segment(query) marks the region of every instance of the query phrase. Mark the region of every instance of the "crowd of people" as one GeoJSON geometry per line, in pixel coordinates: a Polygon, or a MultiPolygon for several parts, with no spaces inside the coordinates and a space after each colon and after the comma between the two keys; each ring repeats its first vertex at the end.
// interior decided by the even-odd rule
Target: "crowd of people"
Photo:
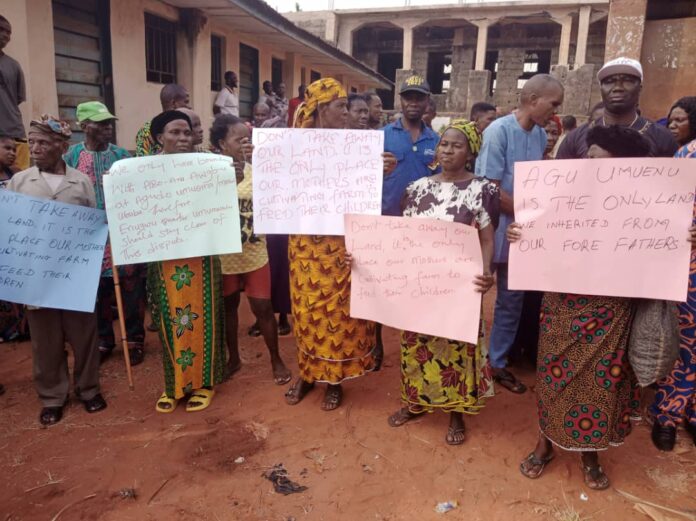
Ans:
{"type": "MultiPolygon", "coordinates": [[[[440,133],[431,127],[437,112],[427,80],[416,74],[399,85],[400,116],[382,128],[382,100],[374,93],[348,93],[338,81],[328,77],[300,87],[297,98],[287,100],[284,85],[265,82],[251,121],[239,119],[238,77],[230,70],[212,109],[216,115],[206,144],[199,116],[191,110],[187,89],[174,83],[161,89],[161,111],[139,129],[134,147],[136,156],[214,151],[230,158],[236,174],[243,245],[241,253],[164,261],[114,268],[108,247],[105,251],[95,313],[0,304],[0,336],[13,341],[28,321],[32,341],[34,381],[42,406],[39,420],[44,426],[60,422],[69,394],[70,383],[65,344],[72,346],[74,393],[90,414],[106,408],[99,386],[99,366],[112,354],[115,344],[113,325],[114,269],[118,269],[132,366],[143,362],[147,306],[162,347],[163,389],[155,410],[171,414],[184,399],[189,413],[209,408],[217,386],[240,370],[238,308],[244,291],[256,321],[247,334],[262,336],[269,353],[273,381],[280,386],[291,382],[292,373],[279,354],[278,335],[294,333],[299,374],[284,395],[288,405],[296,405],[319,384],[326,384],[320,407],[328,412],[342,405],[344,382],[379,370],[385,357],[380,324],[350,317],[351,257],[342,236],[258,235],[253,229],[251,127],[381,130],[384,134],[382,215],[448,220],[477,228],[485,267],[474,283],[481,294],[497,287],[490,339],[482,321],[476,345],[410,331],[400,332],[401,408],[388,417],[389,426],[398,427],[426,412],[440,410],[451,415],[445,443],[458,446],[465,441],[465,415],[480,414],[496,385],[513,393],[526,393],[527,386],[507,368],[519,345],[535,363],[539,437],[536,447],[521,461],[520,470],[527,478],[538,479],[554,456],[554,448],[580,452],[585,483],[592,489],[606,489],[610,481],[599,462],[598,452],[621,443],[630,432],[641,394],[626,354],[635,302],[624,297],[524,292],[508,289],[509,247],[525,233],[514,220],[514,164],[519,161],[620,157],[696,157],[696,97],[681,98],[669,109],[665,127],[640,115],[639,104],[643,73],[640,63],[627,57],[606,62],[597,75],[603,101],[580,126],[572,115],[557,117],[564,100],[564,86],[551,75],[536,74],[523,85],[517,109],[503,117],[487,102],[474,103],[468,119],[452,119],[440,133]],[[592,316],[594,327],[577,331],[573,324],[592,316]]],[[[24,99],[22,73],[17,62],[2,52],[12,32],[8,21],[0,17],[0,169],[4,189],[72,204],[104,209],[103,178],[115,162],[132,154],[113,143],[115,116],[99,100],[79,104],[76,115],[85,140],[69,145],[72,133],[67,123],[47,114],[31,121],[26,136],[18,106],[24,99]]],[[[673,370],[655,385],[657,393],[651,408],[653,442],[660,450],[672,450],[680,424],[696,439],[696,254],[692,256],[688,300],[679,304],[681,349],[673,370]]],[[[696,245],[696,227],[684,231],[696,245]]]]}

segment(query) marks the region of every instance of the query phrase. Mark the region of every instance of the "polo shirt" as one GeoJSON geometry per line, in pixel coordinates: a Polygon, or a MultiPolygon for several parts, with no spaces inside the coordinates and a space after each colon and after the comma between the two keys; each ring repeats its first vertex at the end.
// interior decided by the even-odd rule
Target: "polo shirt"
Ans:
{"type": "MultiPolygon", "coordinates": [[[[514,167],[516,161],[537,161],[542,160],[547,142],[547,137],[544,129],[536,125],[529,131],[522,128],[514,114],[510,114],[494,121],[483,133],[483,145],[477,158],[475,172],[477,176],[500,182],[500,188],[512,196],[514,192],[514,167]]],[[[495,236],[495,248],[494,263],[507,263],[509,254],[509,243],[506,237],[506,230],[509,224],[514,221],[514,216],[501,211],[499,224],[495,236]]]]}
{"type": "Polygon", "coordinates": [[[421,178],[431,175],[437,171],[432,168],[435,158],[435,152],[441,136],[421,122],[421,133],[417,140],[413,142],[409,131],[403,127],[401,119],[382,128],[384,134],[384,150],[393,154],[397,160],[397,165],[394,171],[383,179],[382,206],[382,215],[402,216],[401,207],[401,201],[406,188],[411,183],[421,178]]]}

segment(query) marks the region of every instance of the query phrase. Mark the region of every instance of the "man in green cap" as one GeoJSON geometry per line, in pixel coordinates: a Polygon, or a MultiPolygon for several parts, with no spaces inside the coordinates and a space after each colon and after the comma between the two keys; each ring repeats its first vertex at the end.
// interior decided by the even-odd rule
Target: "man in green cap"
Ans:
{"type": "MultiPolygon", "coordinates": [[[[66,164],[88,176],[94,185],[97,207],[104,210],[103,177],[115,162],[121,159],[131,157],[127,150],[113,144],[114,124],[116,118],[103,103],[95,100],[77,105],[76,115],[85,138],[83,142],[72,145],[64,157],[66,164]]],[[[118,267],[124,310],[131,364],[136,365],[143,361],[144,353],[143,349],[145,332],[143,326],[145,307],[145,271],[142,264],[118,267]]],[[[115,346],[113,326],[114,315],[112,306],[114,298],[114,286],[110,246],[107,242],[102,268],[102,277],[100,282],[97,300],[97,310],[100,358],[102,362],[110,356],[115,346]]]]}

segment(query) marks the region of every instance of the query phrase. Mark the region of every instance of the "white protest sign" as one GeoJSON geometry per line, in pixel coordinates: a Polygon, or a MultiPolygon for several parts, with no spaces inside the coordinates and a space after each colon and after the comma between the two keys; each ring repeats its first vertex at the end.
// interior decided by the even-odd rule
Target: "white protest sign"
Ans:
{"type": "Polygon", "coordinates": [[[220,155],[200,153],[189,153],[130,158],[118,161],[110,168],[110,174],[104,177],[104,191],[114,265],[120,265],[241,252],[241,241],[236,179],[231,159],[220,155]]]}
{"type": "Polygon", "coordinates": [[[254,225],[256,233],[275,234],[344,235],[344,214],[381,215],[384,134],[380,131],[317,129],[253,129],[254,152],[253,157],[254,170],[253,185],[254,225]]]}

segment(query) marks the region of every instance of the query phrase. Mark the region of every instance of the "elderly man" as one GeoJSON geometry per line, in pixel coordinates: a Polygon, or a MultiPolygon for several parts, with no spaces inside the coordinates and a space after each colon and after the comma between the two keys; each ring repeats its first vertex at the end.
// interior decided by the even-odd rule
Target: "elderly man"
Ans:
{"type": "Polygon", "coordinates": [[[547,143],[544,127],[555,114],[563,102],[564,90],[560,82],[548,74],[537,74],[526,82],[521,92],[519,108],[512,113],[496,120],[490,124],[483,134],[483,145],[476,162],[476,175],[485,177],[498,183],[501,189],[500,220],[496,233],[496,245],[494,259],[497,275],[497,292],[493,324],[489,342],[489,358],[495,380],[502,386],[515,393],[524,393],[527,387],[507,370],[507,358],[516,337],[523,306],[524,292],[508,290],[508,262],[509,244],[505,235],[506,228],[513,220],[514,210],[513,199],[514,177],[514,163],[520,161],[533,161],[542,159],[547,143]]]}
{"type": "Polygon", "coordinates": [[[12,31],[10,23],[6,18],[0,15],[0,135],[13,138],[16,143],[16,152],[13,170],[23,170],[29,167],[29,152],[19,106],[25,99],[25,83],[22,69],[18,62],[3,52],[10,40],[12,31]]]}
{"type": "Polygon", "coordinates": [[[204,132],[201,120],[198,114],[189,108],[179,108],[178,110],[188,116],[191,121],[193,152],[209,152],[203,145],[204,139],[204,132]]]}
{"type": "Polygon", "coordinates": [[[272,109],[265,103],[260,102],[253,106],[253,116],[252,125],[256,128],[286,128],[285,119],[280,116],[272,116],[272,109]]]}
{"type": "MultiPolygon", "coordinates": [[[[95,101],[78,104],[76,112],[77,119],[85,136],[85,140],[70,147],[64,158],[67,165],[80,171],[89,177],[94,186],[97,208],[104,209],[103,177],[117,160],[130,157],[128,151],[112,143],[116,118],[103,103],[95,101]]],[[[143,326],[145,307],[145,266],[136,264],[119,267],[120,288],[124,304],[125,321],[131,365],[137,365],[143,362],[145,332],[143,326]]],[[[110,249],[108,245],[105,252],[97,299],[97,313],[100,361],[104,362],[112,353],[116,343],[113,328],[114,315],[112,305],[114,298],[113,267],[110,249]]]]}
{"type": "MultiPolygon", "coordinates": [[[[34,382],[43,407],[38,421],[44,425],[52,425],[61,420],[64,407],[67,401],[70,381],[65,346],[66,341],[72,346],[74,357],[74,393],[83,402],[86,412],[93,413],[105,409],[107,404],[100,393],[99,380],[99,356],[96,312],[89,313],[46,308],[33,309],[27,312],[32,341],[34,382]]],[[[7,189],[33,197],[89,207],[96,207],[95,193],[92,181],[84,174],[66,165],[62,157],[67,150],[71,133],[68,124],[45,114],[41,119],[31,122],[28,138],[31,158],[35,166],[16,174],[7,185],[7,189]]]]}
{"type": "Polygon", "coordinates": [[[236,92],[238,85],[238,79],[236,73],[232,71],[228,71],[224,73],[225,86],[218,94],[214,102],[213,111],[214,114],[225,114],[239,117],[239,98],[236,92]]]}
{"type": "Polygon", "coordinates": [[[577,159],[586,157],[588,149],[586,142],[587,133],[590,128],[597,125],[606,126],[617,125],[634,129],[643,135],[650,143],[652,157],[673,157],[679,147],[667,128],[654,123],[639,115],[638,108],[643,78],[643,71],[640,62],[630,58],[620,57],[606,63],[597,74],[604,108],[602,115],[570,132],[559,147],[556,159],[577,159]]]}
{"type": "MultiPolygon", "coordinates": [[[[162,111],[173,110],[180,108],[188,108],[190,103],[190,99],[188,91],[181,85],[172,83],[164,85],[160,92],[160,98],[162,111]]],[[[136,136],[136,156],[142,156],[155,155],[161,151],[161,147],[151,134],[150,129],[151,122],[147,121],[138,132],[136,136]]]]}

